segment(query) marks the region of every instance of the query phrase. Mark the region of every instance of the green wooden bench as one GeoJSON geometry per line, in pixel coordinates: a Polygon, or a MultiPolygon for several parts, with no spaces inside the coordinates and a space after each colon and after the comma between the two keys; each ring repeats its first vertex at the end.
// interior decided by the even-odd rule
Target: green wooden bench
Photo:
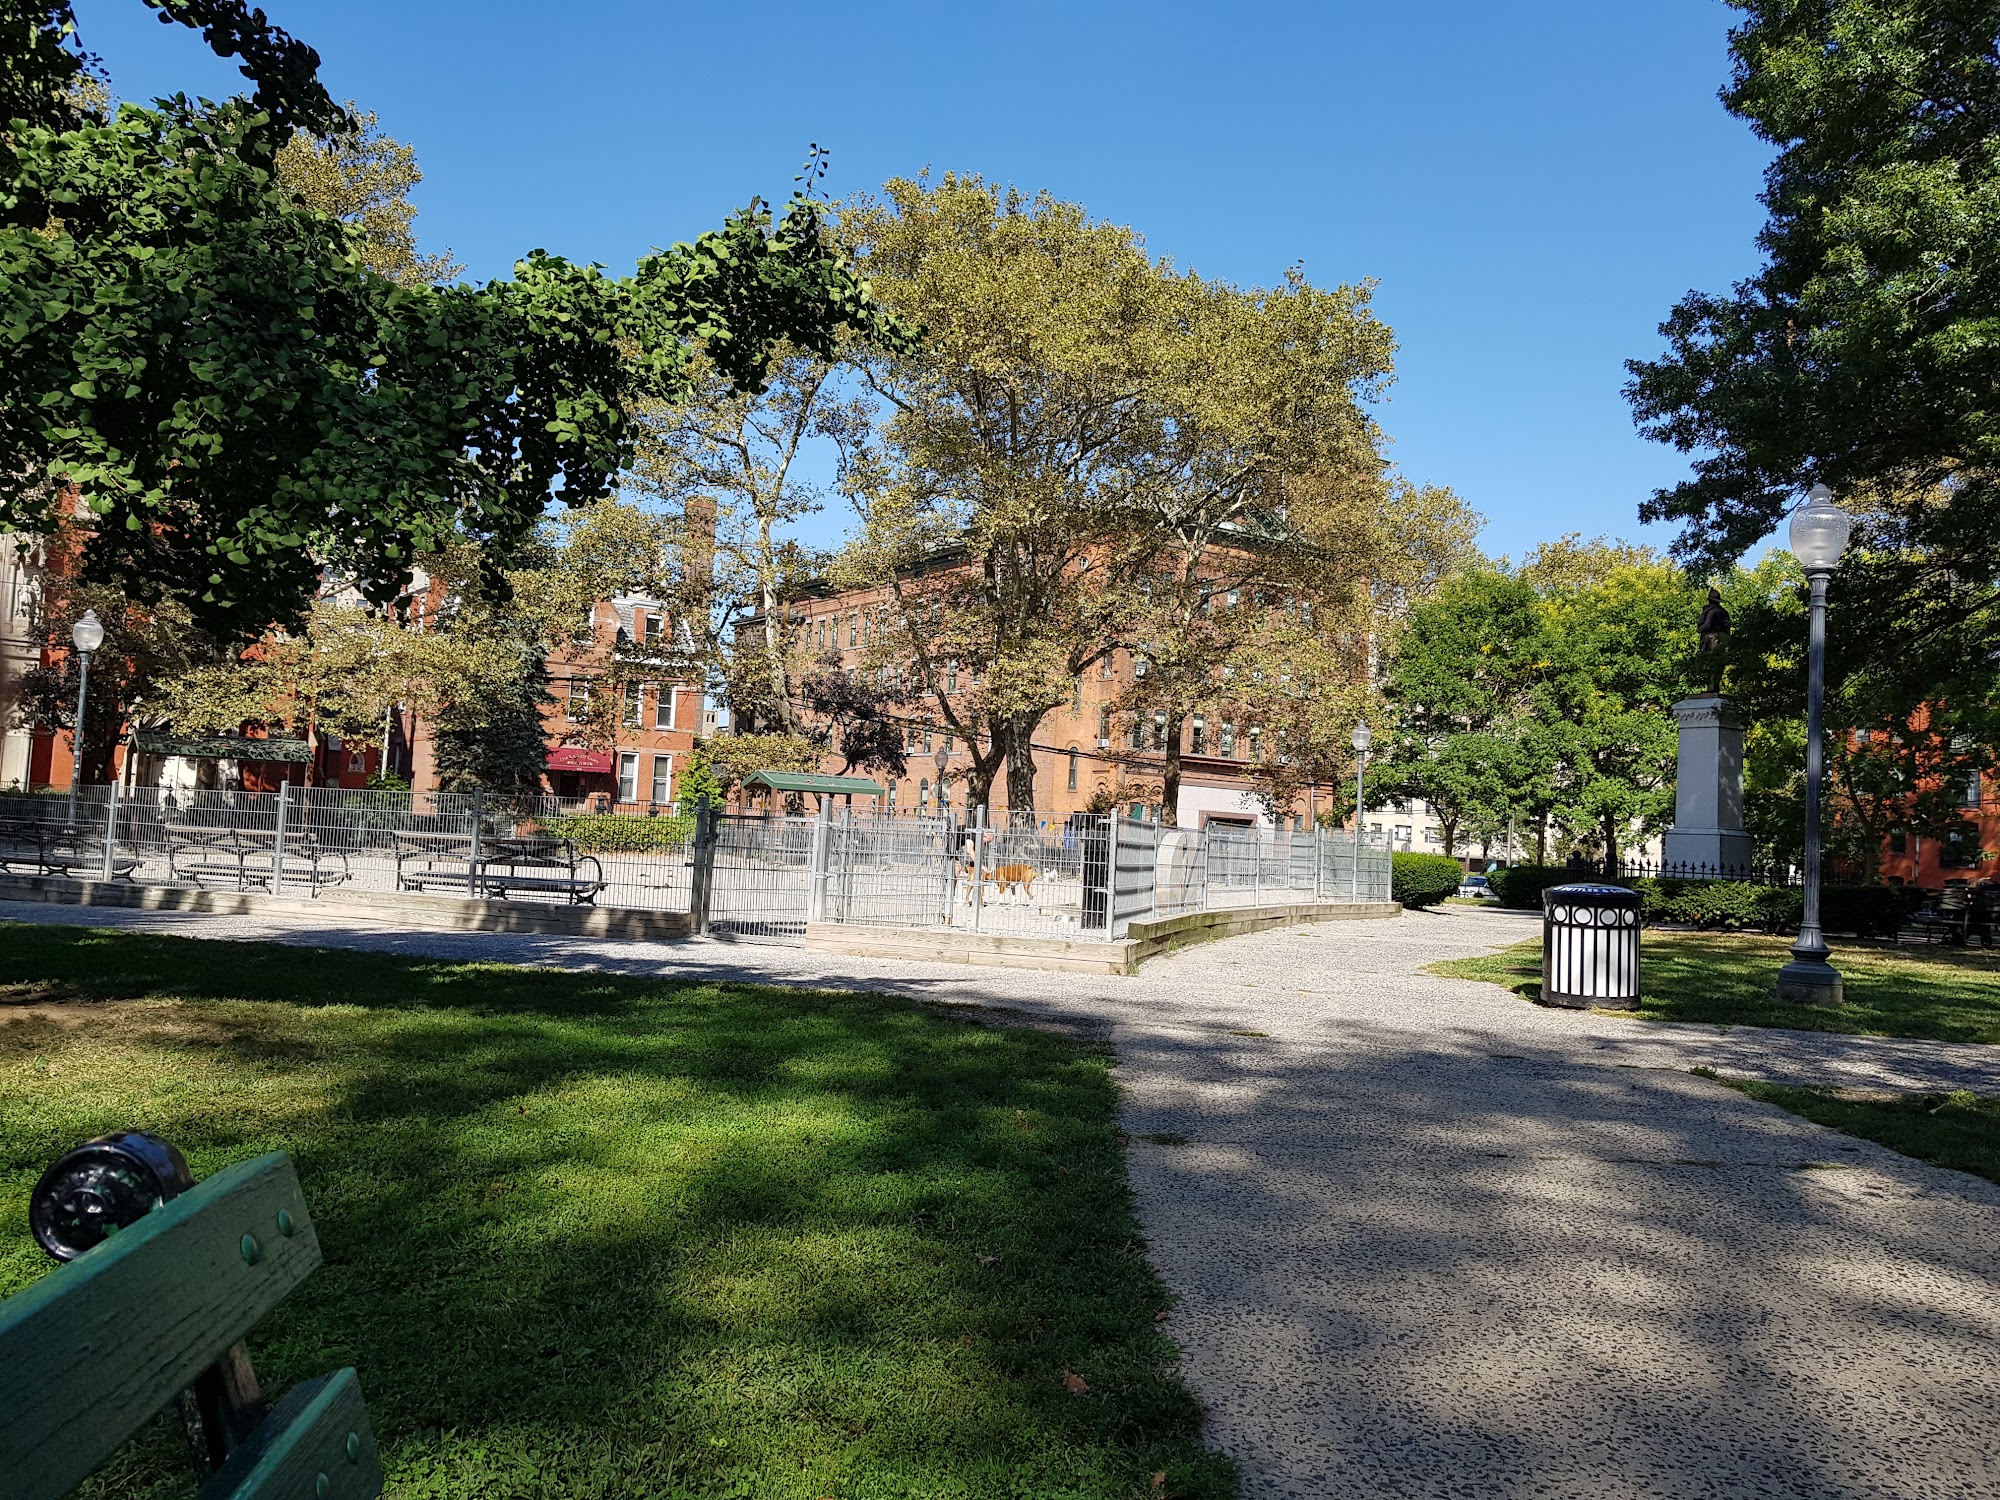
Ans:
{"type": "Polygon", "coordinates": [[[0,1495],[10,1500],[60,1500],[153,1416],[193,1389],[210,1427],[207,1441],[221,1462],[200,1491],[201,1500],[371,1500],[383,1489],[383,1471],[353,1368],[300,1383],[266,1413],[241,1341],[322,1259],[290,1157],[279,1152],[231,1167],[188,1189],[0,1304],[0,1495]],[[217,1414],[231,1431],[213,1431],[217,1414]]]}

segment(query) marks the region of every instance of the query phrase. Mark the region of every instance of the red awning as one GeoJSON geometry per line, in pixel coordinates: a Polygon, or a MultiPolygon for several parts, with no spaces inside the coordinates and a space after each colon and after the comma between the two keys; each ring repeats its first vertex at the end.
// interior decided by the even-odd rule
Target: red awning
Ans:
{"type": "Polygon", "coordinates": [[[548,769],[555,770],[602,774],[610,774],[614,768],[611,752],[601,752],[573,747],[558,747],[549,751],[546,762],[548,769]]]}

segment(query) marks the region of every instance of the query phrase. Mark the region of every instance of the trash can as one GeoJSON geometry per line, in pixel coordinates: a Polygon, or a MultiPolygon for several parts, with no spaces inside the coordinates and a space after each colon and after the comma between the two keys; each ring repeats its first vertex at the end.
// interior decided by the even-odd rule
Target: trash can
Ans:
{"type": "Polygon", "coordinates": [[[1571,1008],[1636,1008],[1640,992],[1641,896],[1635,891],[1621,886],[1583,883],[1547,888],[1543,893],[1544,919],[1543,1002],[1571,1008]]]}

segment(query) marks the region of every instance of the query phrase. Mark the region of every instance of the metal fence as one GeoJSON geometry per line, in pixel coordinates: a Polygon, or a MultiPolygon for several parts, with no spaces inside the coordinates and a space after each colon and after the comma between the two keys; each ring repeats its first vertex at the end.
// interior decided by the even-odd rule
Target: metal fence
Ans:
{"type": "Polygon", "coordinates": [[[600,803],[448,793],[418,794],[288,786],[275,793],[90,786],[77,793],[0,793],[0,870],[308,896],[344,889],[386,893],[431,893],[691,914],[698,930],[740,940],[798,943],[810,922],[871,924],[1030,937],[1114,939],[1138,919],[1227,906],[1389,900],[1391,851],[1344,833],[1234,829],[1170,829],[1113,814],[860,817],[828,806],[812,816],[606,812],[600,803]]]}

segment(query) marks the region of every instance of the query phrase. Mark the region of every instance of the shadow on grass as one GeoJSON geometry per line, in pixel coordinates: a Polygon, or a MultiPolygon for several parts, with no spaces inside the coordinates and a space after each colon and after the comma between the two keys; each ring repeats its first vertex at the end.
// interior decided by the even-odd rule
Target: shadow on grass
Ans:
{"type": "MultiPolygon", "coordinates": [[[[25,1234],[25,1195],[46,1160],[77,1139],[135,1122],[177,1141],[201,1174],[270,1149],[294,1154],[328,1261],[251,1341],[272,1388],[349,1362],[358,1366],[398,1496],[1134,1495],[1165,1471],[1167,1494],[1233,1495],[1230,1464],[1199,1446],[1200,1412],[1170,1368],[1177,1352],[1154,1318],[1168,1301],[1137,1236],[1104,1049],[1066,1036],[993,1026],[890,997],[568,973],[59,928],[6,927],[9,978],[125,1003],[100,1006],[87,1026],[28,1016],[0,1027],[0,1291],[47,1271],[25,1234]]],[[[174,1443],[163,1432],[128,1449],[94,1485],[99,1496],[184,1495],[174,1443]]]]}

